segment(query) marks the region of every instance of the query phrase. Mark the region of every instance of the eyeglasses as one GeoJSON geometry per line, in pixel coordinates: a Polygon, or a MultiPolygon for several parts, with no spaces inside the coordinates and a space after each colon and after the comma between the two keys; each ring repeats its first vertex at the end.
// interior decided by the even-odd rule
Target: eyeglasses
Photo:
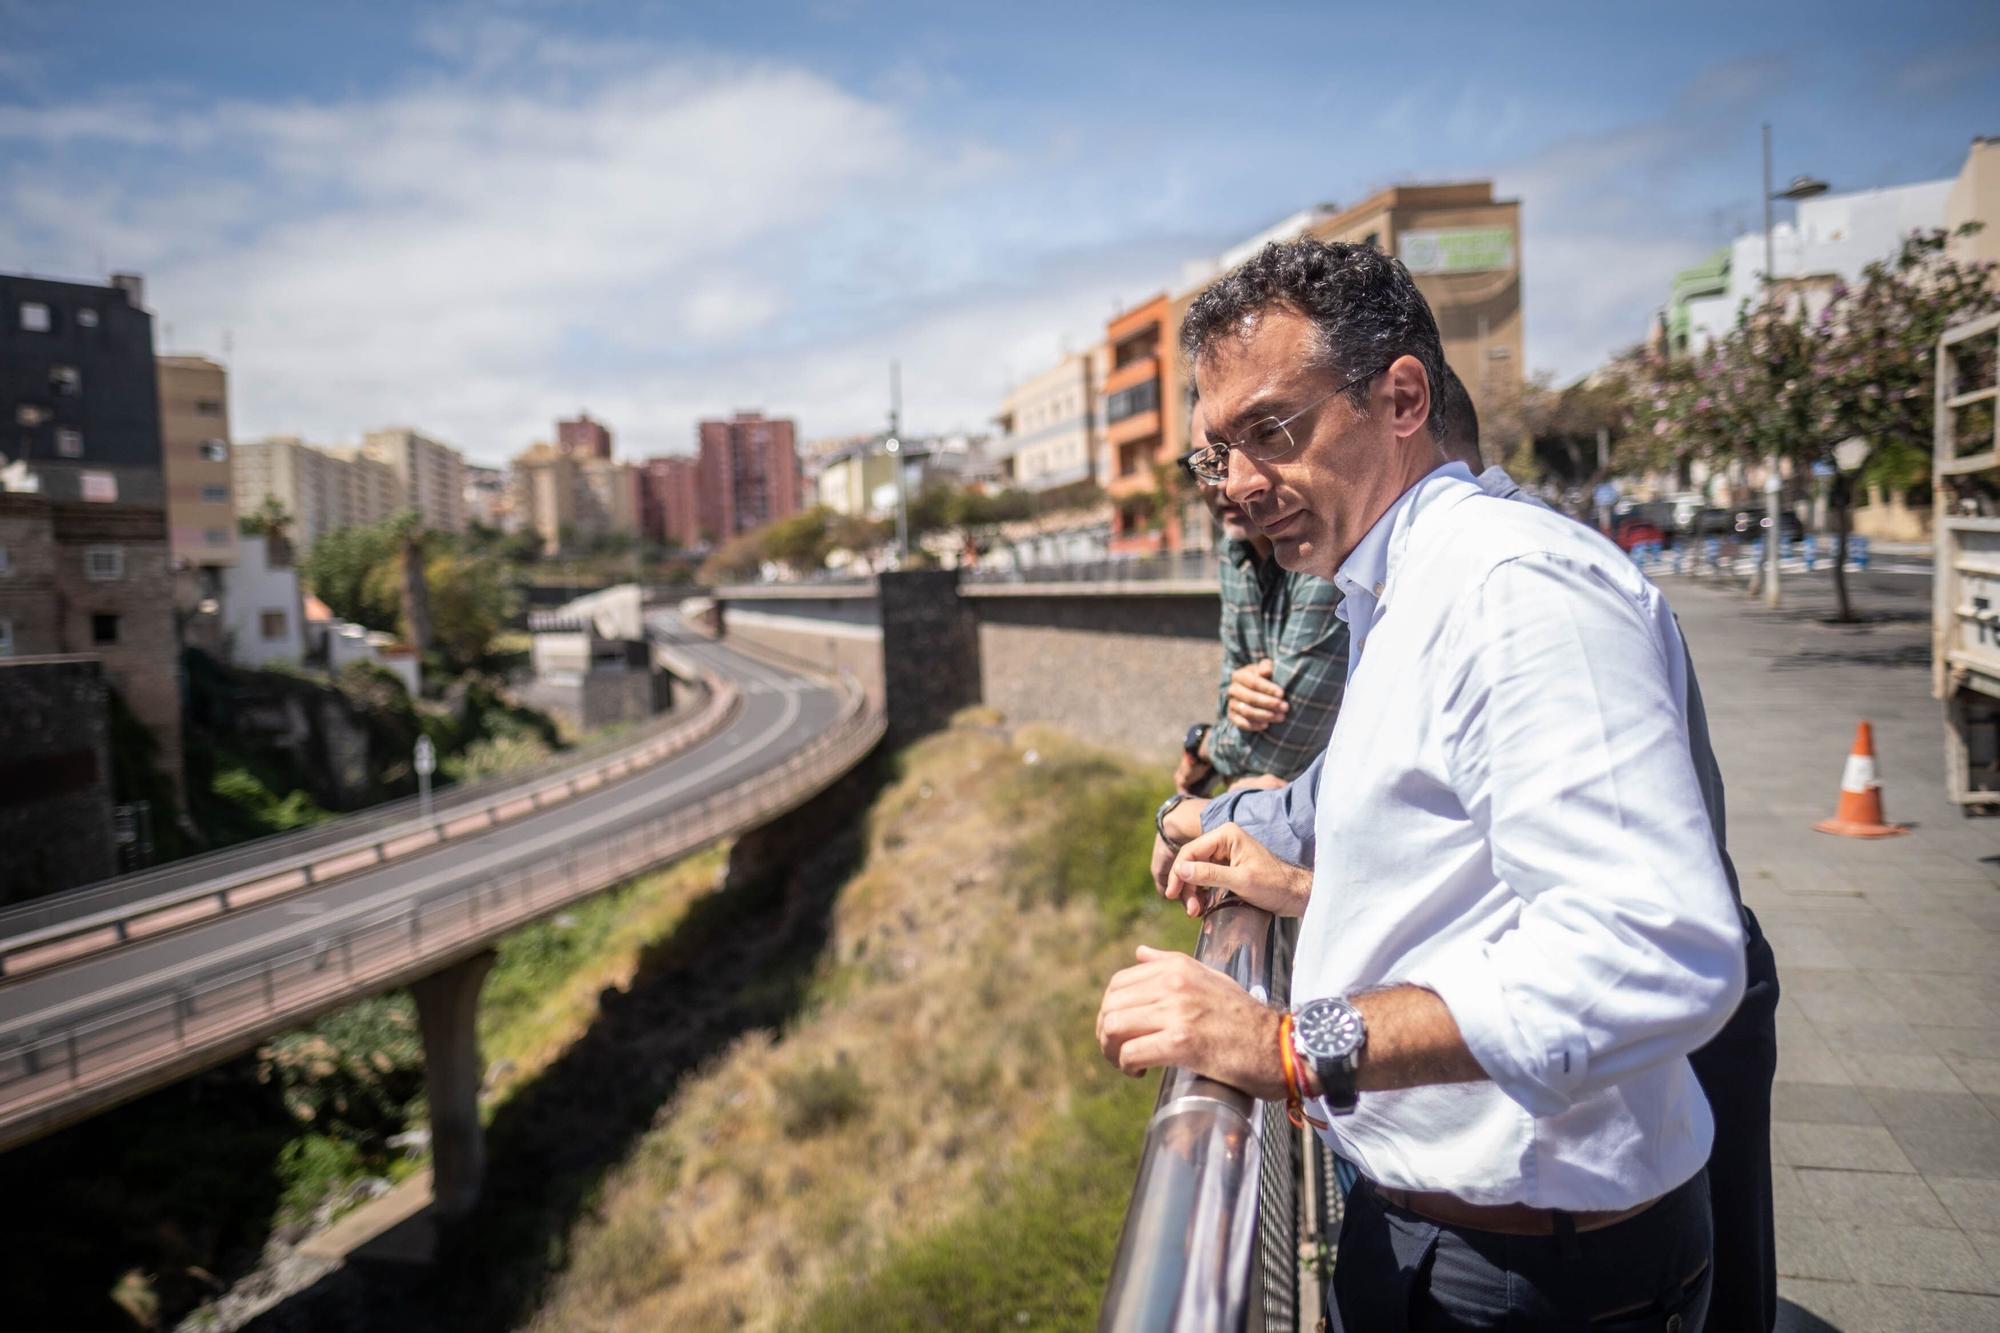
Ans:
{"type": "Polygon", "coordinates": [[[1179,460],[1182,467],[1197,480],[1210,484],[1219,484],[1226,480],[1229,450],[1238,450],[1254,461],[1274,461],[1299,446],[1289,429],[1290,424],[1330,399],[1381,373],[1381,367],[1353,378],[1284,419],[1271,416],[1254,423],[1237,442],[1215,442],[1196,449],[1179,460]]]}

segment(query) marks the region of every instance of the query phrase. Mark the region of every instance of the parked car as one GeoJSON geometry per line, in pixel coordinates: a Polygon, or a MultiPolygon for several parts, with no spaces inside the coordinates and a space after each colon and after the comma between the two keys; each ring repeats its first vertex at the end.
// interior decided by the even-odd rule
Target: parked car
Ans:
{"type": "Polygon", "coordinates": [[[1700,539],[1715,537],[1733,537],[1736,533],[1736,514],[1730,510],[1710,507],[1699,510],[1692,517],[1686,529],[1691,536],[1700,539]]]}
{"type": "MultiPolygon", "coordinates": [[[[1738,511],[1733,517],[1732,530],[1740,541],[1759,541],[1770,528],[1770,515],[1764,509],[1738,511]]],[[[1804,525],[1791,510],[1780,508],[1778,516],[1780,525],[1781,540],[1786,543],[1804,538],[1804,525]]]]}
{"type": "Polygon", "coordinates": [[[1621,550],[1630,551],[1641,544],[1666,545],[1667,534],[1660,526],[1647,517],[1635,514],[1616,521],[1612,538],[1621,550]]]}

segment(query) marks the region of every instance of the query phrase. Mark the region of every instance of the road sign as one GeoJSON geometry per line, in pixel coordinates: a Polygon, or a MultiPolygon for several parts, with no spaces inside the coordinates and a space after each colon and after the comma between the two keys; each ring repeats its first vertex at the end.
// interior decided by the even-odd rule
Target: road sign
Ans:
{"type": "Polygon", "coordinates": [[[436,771],[436,757],[434,745],[427,736],[420,736],[416,743],[414,755],[414,764],[417,774],[428,777],[436,771]]]}

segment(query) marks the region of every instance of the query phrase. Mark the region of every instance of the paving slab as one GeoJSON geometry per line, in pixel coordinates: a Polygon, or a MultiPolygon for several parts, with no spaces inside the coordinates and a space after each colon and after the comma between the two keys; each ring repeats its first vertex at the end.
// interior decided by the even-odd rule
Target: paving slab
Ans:
{"type": "Polygon", "coordinates": [[[1825,579],[1788,580],[1783,610],[1771,612],[1729,587],[1663,578],[1696,661],[1729,794],[1729,841],[1749,902],[1773,942],[1781,978],[1779,1081],[1774,1089],[1773,1151],[1783,1329],[1795,1333],[2000,1329],[2000,853],[2000,819],[1967,820],[1944,796],[1942,707],[1929,696],[1929,579],[1886,575],[1858,580],[1859,625],[1834,625],[1825,579]],[[1872,722],[1887,817],[1913,826],[1906,836],[1868,842],[1818,834],[1811,824],[1832,814],[1848,749],[1860,720],[1872,722]]]}

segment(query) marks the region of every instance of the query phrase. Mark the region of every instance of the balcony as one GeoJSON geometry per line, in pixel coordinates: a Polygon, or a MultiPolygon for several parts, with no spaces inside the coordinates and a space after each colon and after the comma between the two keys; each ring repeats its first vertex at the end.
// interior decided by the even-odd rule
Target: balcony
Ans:
{"type": "Polygon", "coordinates": [[[1150,380],[1159,380],[1161,365],[1160,358],[1156,355],[1144,355],[1112,370],[1106,375],[1100,393],[1106,397],[1150,380]]]}

